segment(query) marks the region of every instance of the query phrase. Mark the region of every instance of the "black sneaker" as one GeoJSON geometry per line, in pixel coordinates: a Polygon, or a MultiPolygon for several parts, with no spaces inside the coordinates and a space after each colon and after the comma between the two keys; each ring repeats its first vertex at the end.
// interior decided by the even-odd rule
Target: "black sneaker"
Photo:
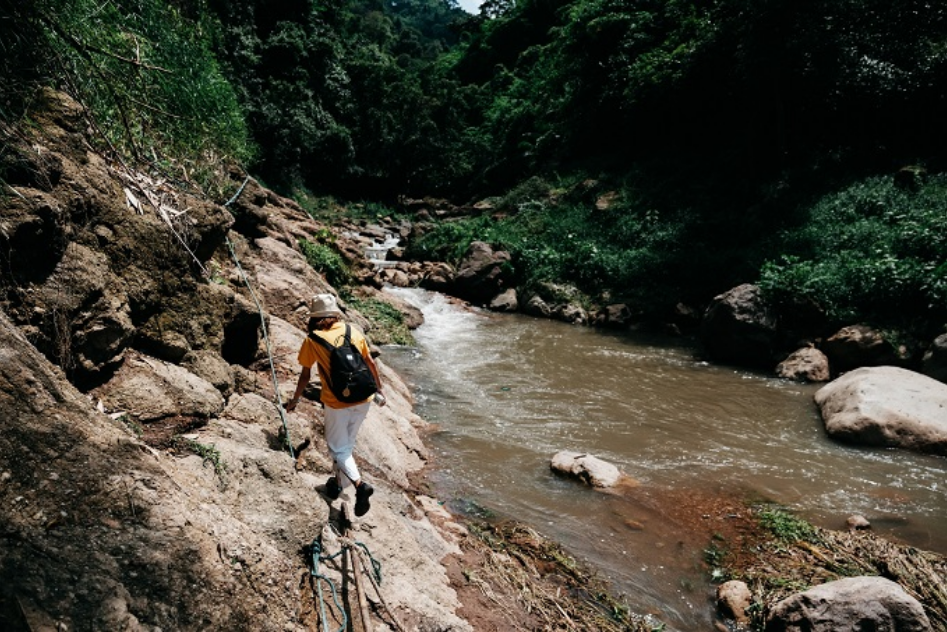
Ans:
{"type": "Polygon", "coordinates": [[[368,512],[370,508],[370,503],[369,499],[374,491],[373,487],[367,482],[362,482],[356,489],[356,500],[354,508],[354,512],[356,517],[362,516],[368,512]]]}
{"type": "Polygon", "coordinates": [[[324,494],[332,500],[338,499],[341,494],[341,488],[338,483],[336,477],[330,477],[326,482],[324,488],[324,494]]]}

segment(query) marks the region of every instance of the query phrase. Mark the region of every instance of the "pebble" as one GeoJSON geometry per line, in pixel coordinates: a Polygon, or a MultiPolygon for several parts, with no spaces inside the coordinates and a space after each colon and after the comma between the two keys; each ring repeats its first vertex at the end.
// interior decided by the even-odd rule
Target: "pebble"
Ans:
{"type": "Polygon", "coordinates": [[[864,516],[858,515],[851,515],[846,522],[847,527],[850,531],[861,530],[866,530],[871,528],[871,524],[864,516]]]}

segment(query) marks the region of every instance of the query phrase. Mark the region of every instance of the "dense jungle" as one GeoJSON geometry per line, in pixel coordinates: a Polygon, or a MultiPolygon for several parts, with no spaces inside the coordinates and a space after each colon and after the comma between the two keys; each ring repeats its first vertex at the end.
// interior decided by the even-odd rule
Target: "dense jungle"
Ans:
{"type": "Polygon", "coordinates": [[[732,1],[487,1],[475,16],[448,2],[263,2],[215,0],[126,3],[40,0],[24,6],[4,2],[2,117],[10,123],[22,115],[36,84],[54,84],[79,98],[94,122],[90,142],[224,198],[220,176],[232,167],[245,170],[317,214],[332,207],[332,200],[361,202],[364,214],[404,213],[404,199],[435,196],[463,204],[492,197],[496,211],[439,226],[416,245],[419,255],[456,261],[473,238],[509,250],[516,285],[536,288],[548,282],[573,284],[588,296],[632,303],[647,316],[662,318],[679,301],[698,306],[739,282],[758,282],[774,301],[803,297],[816,303],[832,323],[868,321],[900,340],[927,339],[943,332],[947,307],[944,153],[947,70],[947,9],[936,3],[732,1]],[[607,192],[607,209],[588,203],[607,192]]]}

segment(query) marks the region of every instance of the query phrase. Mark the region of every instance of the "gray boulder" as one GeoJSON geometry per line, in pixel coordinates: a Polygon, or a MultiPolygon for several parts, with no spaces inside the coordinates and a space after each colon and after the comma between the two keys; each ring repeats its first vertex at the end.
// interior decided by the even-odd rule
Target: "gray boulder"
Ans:
{"type": "Polygon", "coordinates": [[[864,367],[847,373],[820,389],[815,396],[815,401],[820,408],[827,432],[837,439],[865,445],[898,447],[939,454],[947,456],[947,385],[924,375],[901,368],[888,366],[884,367],[864,367]]]}
{"type": "Polygon", "coordinates": [[[772,367],[773,357],[778,338],[775,315],[765,301],[758,286],[750,284],[743,284],[715,297],[704,315],[701,325],[700,337],[709,355],[716,361],[760,367],[772,367]]]}
{"type": "Polygon", "coordinates": [[[613,304],[608,305],[596,315],[595,322],[598,325],[619,328],[626,328],[630,326],[633,321],[634,314],[628,305],[623,303],[613,304]]]}
{"type": "Polygon", "coordinates": [[[489,244],[479,241],[474,241],[470,245],[460,265],[454,281],[454,293],[459,297],[477,304],[485,304],[491,299],[505,289],[507,272],[510,265],[510,254],[504,251],[495,251],[489,244]]]}
{"type": "Polygon", "coordinates": [[[209,350],[202,350],[198,351],[192,351],[185,355],[180,365],[198,376],[209,382],[225,396],[229,395],[235,389],[235,377],[233,367],[228,363],[216,352],[209,350]]]}
{"type": "Polygon", "coordinates": [[[895,347],[885,339],[882,333],[866,325],[859,324],[842,328],[826,340],[822,346],[822,350],[828,358],[835,375],[855,368],[866,366],[876,366],[898,364],[901,359],[895,347]]]}
{"type": "Polygon", "coordinates": [[[516,312],[519,306],[518,297],[515,288],[510,288],[493,298],[489,305],[491,310],[505,312],[516,312]]]}
{"type": "Polygon", "coordinates": [[[844,630],[882,632],[929,632],[932,628],[921,604],[907,593],[896,583],[881,577],[853,577],[826,583],[790,597],[778,603],[769,614],[765,632],[838,632],[844,630]]]}
{"type": "Polygon", "coordinates": [[[531,315],[541,317],[549,317],[553,312],[553,308],[538,295],[533,295],[528,300],[523,311],[531,315]]]}
{"type": "Polygon", "coordinates": [[[560,451],[551,458],[551,469],[555,472],[579,479],[593,487],[606,488],[616,485],[622,477],[621,471],[614,465],[593,456],[583,453],[568,451],[560,451]]]}
{"type": "Polygon", "coordinates": [[[802,382],[827,382],[830,378],[829,360],[821,351],[812,347],[804,347],[794,352],[776,367],[776,372],[779,377],[802,382]]]}

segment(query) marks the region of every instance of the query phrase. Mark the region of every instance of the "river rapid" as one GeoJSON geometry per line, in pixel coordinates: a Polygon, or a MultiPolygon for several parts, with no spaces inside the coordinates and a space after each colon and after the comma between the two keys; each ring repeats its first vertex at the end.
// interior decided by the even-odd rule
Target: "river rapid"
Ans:
{"type": "MultiPolygon", "coordinates": [[[[896,450],[867,449],[839,444],[827,438],[813,398],[818,385],[801,385],[765,375],[699,362],[692,347],[680,339],[609,332],[542,319],[474,310],[422,289],[386,289],[422,310],[426,321],[415,333],[417,347],[386,347],[384,358],[414,386],[419,415],[438,426],[431,440],[435,456],[434,490],[455,507],[478,507],[525,522],[606,576],[637,612],[652,612],[672,630],[703,632],[712,629],[712,585],[702,559],[709,541],[668,520],[665,505],[690,497],[735,494],[742,498],[772,501],[823,527],[840,529],[851,514],[866,515],[877,532],[922,548],[947,554],[947,459],[896,450]],[[640,483],[634,503],[551,474],[550,457],[563,449],[592,454],[613,463],[640,483]]],[[[688,507],[676,506],[673,514],[687,513],[688,507]]]]}

